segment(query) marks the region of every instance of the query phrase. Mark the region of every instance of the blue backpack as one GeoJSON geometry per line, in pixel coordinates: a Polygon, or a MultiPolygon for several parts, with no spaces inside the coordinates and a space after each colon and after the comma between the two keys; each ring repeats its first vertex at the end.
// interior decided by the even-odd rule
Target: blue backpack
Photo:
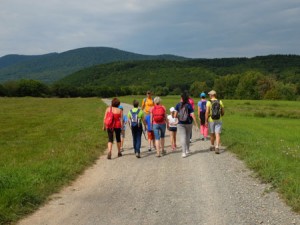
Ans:
{"type": "Polygon", "coordinates": [[[134,112],[131,110],[130,109],[131,115],[131,127],[138,127],[140,124],[140,118],[139,120],[138,115],[140,111],[140,109],[139,109],[135,112],[134,112]]]}
{"type": "Polygon", "coordinates": [[[201,101],[201,103],[200,108],[202,113],[205,113],[206,111],[206,103],[208,102],[204,101],[201,101]]]}

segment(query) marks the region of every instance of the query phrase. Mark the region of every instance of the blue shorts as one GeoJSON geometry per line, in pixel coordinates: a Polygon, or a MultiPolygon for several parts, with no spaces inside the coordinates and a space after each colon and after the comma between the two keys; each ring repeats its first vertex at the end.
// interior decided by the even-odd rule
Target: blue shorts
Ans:
{"type": "Polygon", "coordinates": [[[155,139],[156,140],[160,140],[160,138],[164,138],[165,137],[166,125],[167,124],[153,124],[153,128],[155,139]]]}

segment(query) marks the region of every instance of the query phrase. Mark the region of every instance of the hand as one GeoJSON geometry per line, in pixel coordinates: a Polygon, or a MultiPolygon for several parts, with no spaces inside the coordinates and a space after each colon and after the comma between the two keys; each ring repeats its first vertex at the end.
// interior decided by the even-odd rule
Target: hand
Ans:
{"type": "Polygon", "coordinates": [[[106,131],[106,127],[104,125],[102,129],[104,130],[102,131],[106,131]]]}

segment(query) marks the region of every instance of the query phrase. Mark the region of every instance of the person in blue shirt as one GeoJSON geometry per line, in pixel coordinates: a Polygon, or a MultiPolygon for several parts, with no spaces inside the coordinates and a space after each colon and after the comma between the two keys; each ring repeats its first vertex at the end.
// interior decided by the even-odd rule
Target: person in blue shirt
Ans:
{"type": "Polygon", "coordinates": [[[147,124],[147,128],[148,142],[149,146],[148,151],[151,151],[152,149],[151,143],[155,149],[155,142],[153,128],[151,122],[151,116],[152,115],[148,114],[145,119],[147,124]]]}

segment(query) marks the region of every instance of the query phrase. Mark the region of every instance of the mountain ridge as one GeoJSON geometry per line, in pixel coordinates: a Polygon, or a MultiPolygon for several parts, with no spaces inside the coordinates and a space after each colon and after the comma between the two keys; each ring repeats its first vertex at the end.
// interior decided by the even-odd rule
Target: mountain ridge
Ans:
{"type": "Polygon", "coordinates": [[[4,82],[9,80],[28,79],[35,79],[47,83],[51,83],[61,79],[64,77],[81,69],[96,65],[120,61],[158,60],[173,60],[178,61],[189,59],[184,57],[169,54],[159,55],[146,55],[130,52],[108,47],[85,47],[70,50],[60,53],[51,53],[40,55],[25,55],[11,54],[0,57],[0,82],[4,82]]]}

